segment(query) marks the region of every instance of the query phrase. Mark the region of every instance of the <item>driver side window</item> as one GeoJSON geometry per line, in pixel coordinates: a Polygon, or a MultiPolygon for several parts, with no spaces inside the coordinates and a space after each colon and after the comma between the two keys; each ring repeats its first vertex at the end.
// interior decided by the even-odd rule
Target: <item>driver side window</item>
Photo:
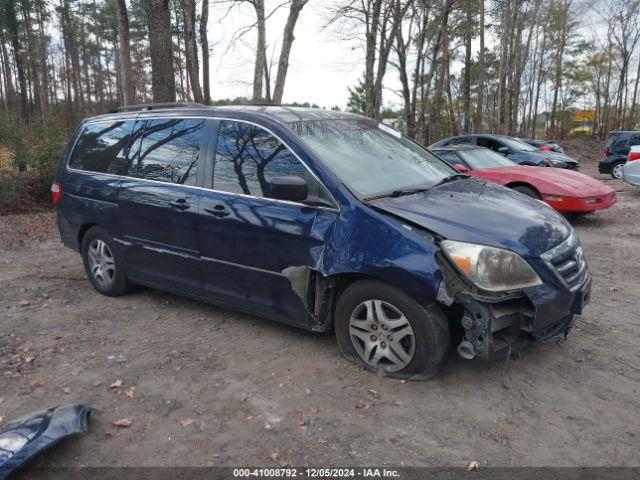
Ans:
{"type": "Polygon", "coordinates": [[[273,177],[290,175],[294,175],[309,181],[308,171],[305,167],[288,148],[269,132],[258,126],[246,123],[226,120],[220,122],[219,132],[215,157],[213,190],[250,195],[258,197],[268,197],[268,183],[273,177]]]}
{"type": "Polygon", "coordinates": [[[479,146],[485,147],[490,149],[496,152],[501,148],[505,146],[504,145],[492,139],[488,138],[479,137],[477,140],[476,144],[479,146]]]}

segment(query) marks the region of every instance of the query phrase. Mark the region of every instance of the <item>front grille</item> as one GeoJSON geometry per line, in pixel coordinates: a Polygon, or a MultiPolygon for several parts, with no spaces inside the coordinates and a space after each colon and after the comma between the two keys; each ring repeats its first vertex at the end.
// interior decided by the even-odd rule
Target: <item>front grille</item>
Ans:
{"type": "Polygon", "coordinates": [[[573,231],[567,240],[547,252],[543,254],[543,258],[554,272],[571,291],[577,290],[584,282],[588,276],[588,266],[577,236],[573,231]]]}

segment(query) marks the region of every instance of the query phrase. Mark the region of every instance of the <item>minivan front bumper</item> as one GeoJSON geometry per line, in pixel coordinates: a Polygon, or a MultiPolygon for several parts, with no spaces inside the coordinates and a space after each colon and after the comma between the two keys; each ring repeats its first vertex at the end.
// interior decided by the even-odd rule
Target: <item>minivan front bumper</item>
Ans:
{"type": "Polygon", "coordinates": [[[512,351],[531,341],[546,342],[560,335],[568,335],[574,323],[576,315],[581,315],[590,298],[591,286],[591,277],[576,235],[572,233],[568,239],[544,254],[542,258],[530,262],[542,280],[542,284],[516,291],[499,294],[482,293],[464,281],[442,255],[438,260],[444,272],[446,296],[441,294],[440,299],[449,298],[464,306],[464,313],[460,321],[465,335],[458,349],[462,357],[489,360],[505,351],[512,351]]]}

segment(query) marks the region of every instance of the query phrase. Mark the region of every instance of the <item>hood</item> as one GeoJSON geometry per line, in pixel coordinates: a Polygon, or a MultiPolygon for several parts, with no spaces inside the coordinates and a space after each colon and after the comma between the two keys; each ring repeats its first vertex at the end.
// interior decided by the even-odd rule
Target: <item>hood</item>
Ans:
{"type": "Polygon", "coordinates": [[[381,198],[368,203],[382,211],[404,219],[448,239],[481,244],[512,250],[524,257],[538,257],[567,238],[572,228],[566,220],[545,204],[499,185],[476,179],[470,178],[446,183],[421,193],[393,198],[381,198]]]}
{"type": "MultiPolygon", "coordinates": [[[[612,193],[614,190],[603,183],[585,174],[575,171],[563,169],[543,167],[527,166],[513,166],[491,169],[491,171],[503,174],[509,174],[515,176],[527,176],[526,180],[536,186],[541,182],[548,182],[568,190],[573,196],[580,197],[587,197],[604,195],[612,193]]],[[[543,193],[556,194],[566,194],[566,193],[547,191],[543,188],[539,188],[543,193]]]]}
{"type": "Polygon", "coordinates": [[[529,152],[534,153],[542,159],[547,158],[558,161],[562,161],[566,163],[571,163],[573,164],[578,163],[576,160],[563,153],[552,151],[540,151],[536,152],[529,152]]]}

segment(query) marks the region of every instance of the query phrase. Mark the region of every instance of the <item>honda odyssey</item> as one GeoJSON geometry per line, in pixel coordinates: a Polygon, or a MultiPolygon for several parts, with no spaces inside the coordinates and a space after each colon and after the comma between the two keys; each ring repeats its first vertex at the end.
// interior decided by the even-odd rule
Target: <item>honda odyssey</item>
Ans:
{"type": "Polygon", "coordinates": [[[591,279],[578,237],[567,221],[543,203],[493,183],[463,175],[408,138],[374,120],[348,113],[298,108],[247,106],[216,108],[193,105],[146,107],[85,119],[70,140],[51,188],[63,244],[80,252],[89,281],[101,294],[118,297],[135,285],[148,286],[319,332],[334,330],[345,357],[369,370],[400,378],[425,379],[437,372],[451,343],[464,358],[487,359],[533,340],[543,342],[568,333],[589,299],[591,279]]]}

